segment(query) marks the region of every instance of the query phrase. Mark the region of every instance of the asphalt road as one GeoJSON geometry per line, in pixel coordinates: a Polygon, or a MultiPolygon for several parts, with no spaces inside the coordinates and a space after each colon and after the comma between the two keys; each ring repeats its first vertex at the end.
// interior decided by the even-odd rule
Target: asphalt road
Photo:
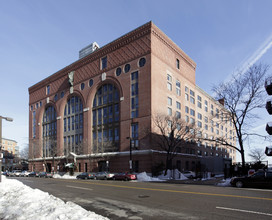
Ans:
{"type": "Polygon", "coordinates": [[[16,178],[31,187],[39,189],[60,198],[65,201],[72,201],[86,209],[111,219],[164,219],[162,220],[171,219],[245,219],[272,219],[272,190],[250,189],[241,189],[229,187],[222,187],[202,185],[178,184],[143,182],[135,182],[87,180],[50,179],[38,178],[22,178],[16,178]]]}

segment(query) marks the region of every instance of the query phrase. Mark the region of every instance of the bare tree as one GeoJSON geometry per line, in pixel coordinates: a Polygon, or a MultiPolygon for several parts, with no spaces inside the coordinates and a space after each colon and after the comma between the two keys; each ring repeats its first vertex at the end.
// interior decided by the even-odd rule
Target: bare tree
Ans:
{"type": "Polygon", "coordinates": [[[186,140],[194,139],[196,136],[195,124],[185,122],[184,120],[175,116],[163,115],[158,114],[152,119],[156,129],[155,134],[153,133],[153,137],[152,139],[159,148],[166,152],[166,166],[165,175],[167,174],[167,170],[172,168],[172,161],[180,150],[181,146],[182,147],[186,144],[186,140]]]}
{"type": "Polygon", "coordinates": [[[255,119],[259,118],[257,114],[254,113],[254,110],[264,107],[264,86],[265,78],[267,74],[269,67],[263,64],[250,66],[247,71],[233,74],[231,80],[227,82],[224,82],[213,88],[213,90],[215,93],[216,99],[223,100],[224,106],[228,111],[226,112],[224,117],[230,119],[234,126],[236,132],[238,145],[236,148],[235,144],[230,144],[227,140],[223,138],[217,141],[221,142],[220,143],[233,148],[237,150],[241,154],[242,166],[245,171],[245,158],[244,145],[245,141],[249,136],[254,135],[259,135],[252,133],[248,133],[249,129],[253,124],[255,119]]]}
{"type": "Polygon", "coordinates": [[[20,157],[23,159],[28,159],[29,157],[29,148],[28,143],[20,152],[20,157]]]}
{"type": "Polygon", "coordinates": [[[249,151],[251,152],[247,155],[250,156],[254,161],[259,162],[265,159],[266,158],[265,151],[263,149],[257,148],[255,148],[249,151]]]}

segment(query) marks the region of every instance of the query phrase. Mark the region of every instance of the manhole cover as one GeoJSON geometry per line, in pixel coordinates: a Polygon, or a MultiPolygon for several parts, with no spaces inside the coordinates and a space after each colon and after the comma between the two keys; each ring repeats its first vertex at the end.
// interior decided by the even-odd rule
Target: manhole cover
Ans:
{"type": "Polygon", "coordinates": [[[139,198],[147,198],[151,196],[145,195],[138,195],[139,198]]]}

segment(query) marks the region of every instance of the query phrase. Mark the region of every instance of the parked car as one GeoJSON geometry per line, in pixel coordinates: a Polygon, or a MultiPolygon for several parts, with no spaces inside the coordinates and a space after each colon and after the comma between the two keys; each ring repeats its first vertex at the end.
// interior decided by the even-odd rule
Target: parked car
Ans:
{"type": "Polygon", "coordinates": [[[95,173],[92,173],[84,172],[76,176],[77,179],[94,179],[95,177],[95,173]]]}
{"type": "Polygon", "coordinates": [[[2,172],[1,171],[2,175],[9,176],[9,172],[2,172]]]}
{"type": "Polygon", "coordinates": [[[21,170],[14,170],[8,174],[10,175],[8,176],[15,177],[19,177],[21,174],[21,170]]]}
{"type": "Polygon", "coordinates": [[[36,177],[36,172],[30,172],[28,175],[28,177],[36,177]]]}
{"type": "Polygon", "coordinates": [[[191,171],[186,171],[182,172],[183,175],[188,178],[192,178],[191,179],[196,177],[196,176],[195,172],[191,171]]]}
{"type": "Polygon", "coordinates": [[[272,171],[268,171],[260,170],[251,175],[243,177],[236,177],[232,178],[230,183],[231,183],[232,186],[235,186],[239,188],[244,187],[248,187],[267,188],[272,188],[272,171]]]}
{"type": "Polygon", "coordinates": [[[126,172],[124,173],[120,173],[116,174],[113,176],[113,180],[122,180],[126,181],[131,180],[136,180],[137,178],[136,174],[126,172]]]}
{"type": "Polygon", "coordinates": [[[42,178],[40,177],[48,178],[52,178],[53,177],[52,173],[43,172],[39,172],[41,173],[38,173],[38,177],[39,177],[42,178]]]}
{"type": "Polygon", "coordinates": [[[111,179],[115,176],[113,175],[115,174],[107,172],[103,171],[105,172],[99,172],[95,174],[95,179],[103,179],[104,180],[111,179]]]}
{"type": "Polygon", "coordinates": [[[22,177],[28,177],[28,176],[30,172],[28,171],[22,171],[20,175],[22,177]]]}

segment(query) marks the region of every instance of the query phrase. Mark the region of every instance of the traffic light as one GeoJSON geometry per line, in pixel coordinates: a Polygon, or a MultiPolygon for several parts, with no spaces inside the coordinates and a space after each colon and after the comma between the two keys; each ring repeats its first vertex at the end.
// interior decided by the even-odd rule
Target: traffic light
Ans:
{"type": "MultiPolygon", "coordinates": [[[[272,77],[268,77],[265,81],[265,88],[268,95],[272,95],[272,77]]],[[[266,103],[266,107],[267,111],[271,116],[272,112],[272,98],[269,98],[266,103]]],[[[272,135],[272,122],[268,122],[266,126],[266,130],[269,135],[272,135]]],[[[266,155],[268,156],[272,156],[272,146],[268,146],[270,147],[266,147],[265,152],[266,155]]]]}
{"type": "Polygon", "coordinates": [[[268,146],[267,148],[266,146],[265,153],[267,156],[272,156],[272,146],[268,146]]]}

